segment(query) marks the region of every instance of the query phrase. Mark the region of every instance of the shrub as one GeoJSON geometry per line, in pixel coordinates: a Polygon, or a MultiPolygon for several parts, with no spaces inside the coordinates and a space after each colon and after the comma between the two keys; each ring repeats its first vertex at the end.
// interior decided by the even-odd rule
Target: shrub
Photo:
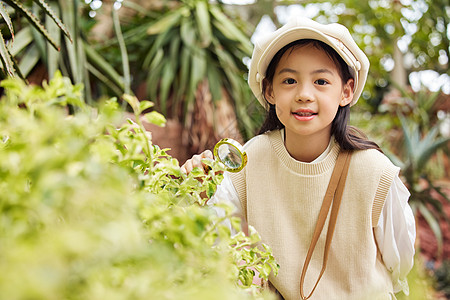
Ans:
{"type": "MultiPolygon", "coordinates": [[[[9,79],[1,82],[6,94],[0,101],[0,270],[0,299],[251,299],[271,296],[263,294],[251,283],[254,273],[249,267],[255,267],[264,279],[278,268],[268,246],[252,247],[260,239],[254,231],[246,237],[240,230],[240,221],[231,217],[232,208],[224,205],[225,217],[219,217],[201,195],[205,193],[210,196],[221,179],[217,172],[221,167],[211,162],[211,171],[207,175],[197,170],[187,176],[181,173],[178,162],[157,146],[151,143],[151,134],[145,131],[140,120],[141,112],[153,105],[147,101],[140,102],[129,96],[125,97],[135,112],[136,120],[120,125],[121,114],[115,98],[105,101],[97,108],[86,106],[81,100],[82,86],[72,86],[68,79],[57,74],[53,80],[41,87],[29,86],[18,80],[9,79]],[[229,220],[238,233],[233,235],[223,220],[229,220]]],[[[153,112],[142,116],[153,123],[163,124],[165,118],[153,112]]]]}

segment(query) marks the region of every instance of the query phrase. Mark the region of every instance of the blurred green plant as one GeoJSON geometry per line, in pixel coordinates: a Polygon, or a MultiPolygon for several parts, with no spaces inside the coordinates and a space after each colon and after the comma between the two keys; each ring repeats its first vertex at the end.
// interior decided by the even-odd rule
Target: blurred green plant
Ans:
{"type": "Polygon", "coordinates": [[[401,89],[398,85],[395,90],[399,93],[398,97],[391,97],[392,99],[386,101],[378,107],[378,111],[383,114],[387,113],[392,115],[393,114],[401,113],[414,123],[418,124],[420,130],[427,130],[427,128],[431,128],[437,121],[437,108],[442,91],[440,90],[433,92],[426,89],[422,89],[416,92],[411,90],[407,90],[401,89]]]}
{"type": "Polygon", "coordinates": [[[446,148],[450,140],[450,137],[443,137],[439,136],[439,123],[428,130],[420,129],[420,126],[412,119],[406,119],[400,112],[398,115],[401,122],[401,126],[403,133],[403,151],[401,159],[390,154],[390,157],[394,163],[402,168],[402,173],[409,188],[411,194],[409,202],[414,212],[419,211],[426,220],[436,237],[438,245],[438,258],[442,253],[443,241],[442,232],[440,227],[439,220],[443,219],[450,224],[450,220],[443,209],[443,205],[436,197],[433,193],[441,195],[446,201],[450,201],[447,195],[434,182],[426,171],[426,166],[439,149],[446,148]]]}
{"type": "MultiPolygon", "coordinates": [[[[237,19],[231,20],[219,4],[204,0],[180,0],[171,2],[170,6],[164,8],[161,12],[147,11],[134,3],[124,1],[123,6],[136,10],[137,14],[133,19],[124,21],[124,40],[130,54],[130,64],[138,71],[134,72],[136,78],[135,82],[145,82],[146,97],[154,100],[158,110],[168,117],[179,120],[187,126],[194,121],[195,106],[196,98],[201,91],[202,84],[206,84],[212,98],[213,103],[225,98],[231,98],[234,104],[237,116],[244,134],[248,136],[253,136],[258,125],[249,117],[249,106],[253,98],[245,79],[247,68],[242,60],[251,56],[252,45],[245,30],[245,26],[237,19]]],[[[111,43],[105,43],[105,49],[110,47],[111,43]]]]}
{"type": "MultiPolygon", "coordinates": [[[[44,64],[50,77],[58,70],[71,79],[74,84],[83,83],[86,88],[84,92],[84,97],[87,102],[92,102],[92,91],[100,89],[107,90],[118,96],[122,95],[126,91],[130,93],[126,86],[122,77],[94,48],[88,41],[84,23],[90,22],[83,15],[82,11],[85,4],[78,0],[32,0],[27,1],[7,0],[8,7],[0,6],[0,12],[11,33],[10,38],[5,37],[0,39],[0,53],[5,56],[7,75],[12,77],[16,71],[22,78],[26,78],[39,64],[44,64]],[[9,42],[3,52],[1,43],[5,44],[5,39],[9,42]],[[92,78],[96,78],[95,88],[91,86],[92,78]],[[13,28],[14,23],[19,29],[15,35],[13,28]],[[15,65],[10,67],[10,63],[15,65]]],[[[120,31],[116,34],[120,35],[120,31]]]]}
{"type": "Polygon", "coordinates": [[[259,240],[258,234],[252,230],[247,237],[240,230],[240,220],[231,217],[232,208],[223,204],[219,207],[225,211],[225,217],[219,217],[214,211],[214,206],[204,204],[208,200],[202,194],[213,195],[216,184],[221,181],[220,166],[213,162],[209,173],[205,174],[198,169],[187,175],[181,172],[177,161],[151,142],[151,133],[144,130],[141,118],[163,126],[165,117],[155,112],[140,114],[153,105],[148,101],[138,101],[134,96],[124,96],[134,111],[136,121],[128,120],[124,125],[118,104],[115,98],[102,102],[97,108],[86,105],[82,99],[82,85],[72,85],[70,79],[57,74],[41,87],[29,85],[18,79],[8,79],[1,82],[6,94],[0,101],[0,260],[0,299],[149,299],[270,299],[270,295],[261,293],[252,283],[254,266],[266,280],[271,271],[277,273],[278,267],[268,247],[264,245],[254,246],[259,240]],[[68,113],[67,104],[76,107],[74,115],[68,113]],[[223,223],[229,221],[238,234],[232,234],[230,228],[223,223]]]}
{"type": "MultiPolygon", "coordinates": [[[[447,195],[441,191],[441,187],[436,182],[436,178],[433,173],[437,171],[430,167],[432,162],[448,149],[450,137],[445,137],[440,134],[440,125],[437,115],[438,99],[442,91],[432,92],[424,89],[417,92],[403,90],[398,87],[398,96],[390,99],[381,105],[379,109],[382,114],[377,120],[387,119],[388,123],[384,123],[388,127],[379,128],[380,132],[384,132],[385,137],[388,130],[398,136],[389,140],[390,144],[383,148],[394,163],[401,167],[404,180],[411,194],[409,203],[415,213],[420,212],[429,225],[437,239],[438,249],[438,257],[442,256],[443,239],[439,221],[443,219],[450,224],[450,219],[443,210],[443,204],[437,197],[442,196],[445,201],[450,201],[447,195]]],[[[378,125],[383,123],[371,121],[378,125]]]]}

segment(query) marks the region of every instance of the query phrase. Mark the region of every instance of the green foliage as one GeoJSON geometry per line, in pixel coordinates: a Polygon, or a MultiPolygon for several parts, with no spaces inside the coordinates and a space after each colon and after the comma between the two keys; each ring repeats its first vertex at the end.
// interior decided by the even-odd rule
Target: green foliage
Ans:
{"type": "Polygon", "coordinates": [[[2,42],[9,41],[5,49],[5,59],[10,59],[11,69],[7,63],[7,76],[15,76],[15,71],[24,79],[29,76],[33,69],[40,64],[44,64],[50,77],[58,70],[71,79],[74,84],[82,83],[87,87],[84,91],[83,97],[87,102],[91,102],[93,97],[91,94],[93,89],[97,90],[102,88],[111,94],[122,95],[124,91],[131,92],[126,87],[124,81],[117,71],[101,56],[87,40],[85,25],[89,22],[83,14],[84,4],[79,0],[36,0],[23,2],[15,0],[3,1],[9,5],[8,9],[0,7],[0,14],[7,24],[11,31],[11,38],[0,39],[0,54],[2,54],[2,42]],[[17,34],[12,30],[14,23],[17,28],[17,34]],[[91,81],[94,76],[98,80],[95,82],[91,81]]]}
{"type": "MultiPolygon", "coordinates": [[[[8,29],[11,37],[11,42],[14,42],[14,32],[13,23],[10,17],[10,13],[4,3],[8,5],[12,8],[14,13],[23,15],[28,21],[49,43],[53,47],[59,51],[59,46],[57,41],[55,41],[49,32],[40,21],[36,15],[31,12],[29,8],[24,5],[23,1],[11,0],[5,0],[0,3],[0,14],[8,29]]],[[[20,69],[16,65],[12,52],[11,47],[6,45],[6,40],[0,32],[0,56],[2,64],[2,70],[5,75],[13,77],[17,75],[24,78],[20,69]]],[[[42,9],[45,14],[49,16],[56,26],[70,39],[70,35],[64,25],[44,0],[33,0],[42,9]]]]}
{"type": "Polygon", "coordinates": [[[420,211],[435,235],[437,239],[438,247],[438,255],[442,255],[443,240],[439,220],[443,217],[450,225],[450,220],[443,209],[442,203],[432,195],[434,191],[440,194],[446,201],[450,201],[446,195],[441,191],[440,187],[435,185],[426,172],[425,166],[430,160],[432,156],[436,154],[439,149],[446,147],[450,139],[449,137],[439,137],[438,125],[433,126],[428,132],[420,131],[417,123],[411,120],[405,118],[401,115],[399,115],[403,132],[403,141],[404,147],[402,161],[392,155],[391,158],[402,168],[405,179],[411,193],[410,201],[409,202],[412,208],[415,212],[420,211]]]}
{"type": "MultiPolygon", "coordinates": [[[[238,19],[232,20],[219,5],[206,0],[181,0],[172,2],[171,6],[159,12],[151,11],[146,11],[135,4],[130,8],[137,10],[137,15],[133,19],[123,20],[124,26],[123,38],[130,54],[129,58],[135,72],[136,83],[145,82],[147,97],[154,100],[158,110],[169,118],[179,119],[188,124],[192,121],[199,84],[207,82],[213,102],[230,96],[236,108],[237,115],[245,135],[252,136],[255,132],[257,124],[249,116],[249,104],[253,101],[253,97],[244,77],[248,69],[242,59],[251,56],[252,45],[243,25],[238,19]]],[[[117,57],[117,53],[109,51],[109,55],[117,57]]],[[[110,44],[106,44],[105,48],[107,53],[110,44]]],[[[124,6],[130,5],[124,2],[124,6]]]]}
{"type": "Polygon", "coordinates": [[[399,1],[395,0],[378,1],[374,0],[367,1],[351,0],[334,0],[332,1],[317,1],[322,4],[312,3],[305,4],[318,7],[320,10],[318,19],[344,24],[350,31],[355,40],[368,57],[371,65],[368,79],[363,96],[370,108],[375,112],[393,81],[409,83],[409,77],[395,79],[390,69],[386,69],[382,63],[386,61],[391,61],[395,60],[394,49],[399,39],[402,45],[401,50],[405,63],[398,61],[394,64],[403,65],[406,77],[413,71],[434,70],[441,74],[449,73],[448,63],[444,61],[450,59],[449,37],[447,33],[450,22],[450,5],[448,0],[399,1]]]}
{"type": "Polygon", "coordinates": [[[163,120],[163,116],[141,116],[141,112],[153,104],[147,101],[139,102],[133,96],[124,96],[135,112],[136,120],[121,124],[117,100],[111,99],[94,108],[83,104],[81,85],[72,86],[69,79],[57,74],[43,88],[25,85],[21,80],[9,79],[2,82],[6,95],[0,101],[0,251],[0,299],[149,299],[252,299],[271,296],[262,294],[251,283],[254,273],[249,268],[254,266],[266,280],[271,269],[276,273],[278,268],[267,246],[254,247],[260,237],[253,231],[246,237],[240,230],[240,221],[230,216],[233,208],[221,204],[226,216],[220,217],[214,212],[215,206],[205,205],[204,193],[210,196],[221,179],[219,164],[211,163],[211,170],[207,175],[198,169],[187,175],[181,172],[177,161],[169,156],[166,151],[151,143],[151,134],[142,127],[141,118],[163,120]],[[223,223],[229,220],[238,234],[232,234],[229,228],[223,223]],[[73,108],[74,114],[68,114],[67,105],[73,108]]]}

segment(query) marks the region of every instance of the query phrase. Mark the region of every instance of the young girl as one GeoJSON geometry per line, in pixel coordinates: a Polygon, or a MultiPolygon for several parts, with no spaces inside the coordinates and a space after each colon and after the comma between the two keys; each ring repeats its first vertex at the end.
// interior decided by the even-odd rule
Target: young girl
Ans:
{"type": "MultiPolygon", "coordinates": [[[[355,43],[347,29],[339,24],[323,25],[308,19],[296,18],[255,44],[249,75],[249,85],[259,101],[269,112],[259,135],[247,142],[244,148],[248,156],[248,164],[240,173],[226,174],[211,202],[230,201],[235,204],[238,215],[259,232],[263,242],[271,246],[280,268],[278,277],[270,277],[270,284],[281,298],[288,300],[301,299],[367,299],[395,299],[394,293],[400,291],[409,292],[406,277],[413,264],[415,232],[414,216],[407,202],[409,193],[398,177],[399,168],[393,165],[374,142],[368,141],[360,131],[347,125],[351,106],[356,103],[364,87],[369,65],[368,59],[355,43]],[[351,152],[351,156],[345,183],[340,202],[335,213],[328,213],[324,200],[339,154],[351,152]]],[[[187,172],[202,166],[201,158],[213,158],[209,150],[188,160],[182,168],[187,172]]]]}

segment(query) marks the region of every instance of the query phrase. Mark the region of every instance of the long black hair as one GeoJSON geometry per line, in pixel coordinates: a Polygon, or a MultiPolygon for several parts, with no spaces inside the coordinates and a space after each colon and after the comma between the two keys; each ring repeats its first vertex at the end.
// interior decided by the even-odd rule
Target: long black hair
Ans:
{"type": "MultiPolygon", "coordinates": [[[[360,130],[353,126],[348,125],[350,114],[350,104],[343,107],[339,106],[337,113],[332,123],[331,132],[337,142],[343,150],[354,150],[375,149],[383,152],[375,142],[368,140],[367,136],[360,130]]],[[[266,72],[266,76],[263,81],[263,89],[262,94],[265,95],[265,92],[272,84],[276,68],[281,58],[288,50],[291,51],[296,47],[311,45],[325,52],[332,60],[336,65],[339,71],[343,83],[348,82],[349,79],[353,78],[349,70],[348,66],[332,47],[321,41],[308,39],[304,39],[295,41],[285,46],[277,52],[269,64],[266,72]]],[[[285,127],[278,118],[276,114],[275,106],[266,101],[267,105],[267,116],[258,134],[264,133],[268,131],[280,129],[285,127]]]]}

